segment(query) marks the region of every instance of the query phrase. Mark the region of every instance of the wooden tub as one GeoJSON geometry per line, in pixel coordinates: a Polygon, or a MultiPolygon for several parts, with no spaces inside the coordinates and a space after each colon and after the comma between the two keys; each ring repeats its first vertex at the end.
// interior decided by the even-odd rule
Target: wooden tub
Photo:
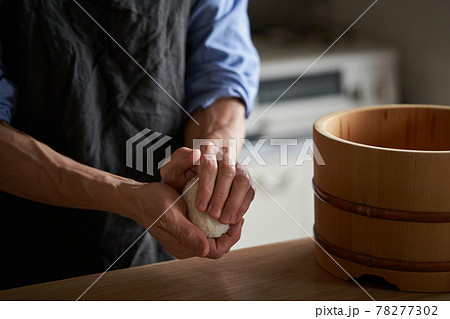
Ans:
{"type": "Polygon", "coordinates": [[[358,277],[364,274],[378,275],[405,291],[439,292],[450,291],[450,107],[418,105],[388,105],[353,109],[334,113],[321,118],[315,122],[313,136],[316,147],[314,167],[315,215],[316,259],[321,266],[331,273],[341,278],[358,277]],[[318,165],[318,151],[326,165],[318,165]]]}

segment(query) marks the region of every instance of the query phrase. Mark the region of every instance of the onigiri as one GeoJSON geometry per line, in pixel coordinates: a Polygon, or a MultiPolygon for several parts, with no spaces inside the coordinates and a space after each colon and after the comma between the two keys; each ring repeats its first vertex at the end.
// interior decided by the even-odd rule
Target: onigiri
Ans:
{"type": "Polygon", "coordinates": [[[183,194],[183,198],[186,203],[188,214],[188,218],[192,223],[203,231],[207,237],[213,238],[217,238],[221,236],[228,231],[229,225],[221,224],[217,219],[213,218],[206,212],[202,212],[197,209],[195,204],[196,196],[198,188],[198,182],[196,182],[199,176],[195,176],[187,183],[184,189],[183,194]]]}

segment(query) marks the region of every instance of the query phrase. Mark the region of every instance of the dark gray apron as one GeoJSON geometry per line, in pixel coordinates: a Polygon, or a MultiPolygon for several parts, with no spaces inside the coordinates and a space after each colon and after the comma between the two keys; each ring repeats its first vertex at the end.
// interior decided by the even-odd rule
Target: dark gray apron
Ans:
{"type": "MultiPolygon", "coordinates": [[[[125,141],[145,128],[173,137],[172,150],[179,146],[186,117],[176,104],[143,72],[120,49],[72,0],[4,0],[0,7],[0,38],[4,51],[3,61],[9,78],[18,86],[20,100],[12,125],[74,160],[102,170],[140,181],[152,182],[161,180],[159,176],[150,176],[125,166],[125,141]]],[[[135,221],[110,213],[70,209],[40,204],[0,192],[0,289],[104,271],[144,230],[135,221]]],[[[191,1],[179,0],[77,0],[180,104],[184,100],[185,45],[191,1]]],[[[148,233],[112,269],[117,269],[166,260],[172,258],[148,233]]],[[[155,163],[164,158],[164,148],[155,154],[155,163]]]]}

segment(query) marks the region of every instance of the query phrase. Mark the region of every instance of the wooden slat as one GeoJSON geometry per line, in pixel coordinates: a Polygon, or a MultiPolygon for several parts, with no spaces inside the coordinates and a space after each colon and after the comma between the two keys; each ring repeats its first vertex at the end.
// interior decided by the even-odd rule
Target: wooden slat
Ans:
{"type": "MultiPolygon", "coordinates": [[[[109,272],[84,296],[81,300],[369,300],[368,296],[352,282],[336,278],[324,271],[314,260],[314,244],[310,238],[232,251],[221,260],[211,260],[196,258],[185,260],[179,260],[109,272]]],[[[91,275],[82,277],[8,290],[0,291],[0,300],[75,300],[99,275],[91,275]]],[[[362,280],[360,284],[377,300],[450,300],[450,293],[406,293],[396,290],[390,286],[376,281],[362,280]]]]}

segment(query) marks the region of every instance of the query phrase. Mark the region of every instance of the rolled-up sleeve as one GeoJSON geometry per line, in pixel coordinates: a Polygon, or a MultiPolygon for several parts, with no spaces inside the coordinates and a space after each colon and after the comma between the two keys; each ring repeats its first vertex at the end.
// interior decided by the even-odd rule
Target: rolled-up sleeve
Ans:
{"type": "Polygon", "coordinates": [[[257,92],[259,79],[259,58],[251,40],[246,0],[195,0],[192,5],[187,41],[186,88],[186,98],[185,102],[188,112],[191,113],[200,108],[205,108],[209,106],[216,100],[223,97],[238,97],[245,103],[247,117],[252,112],[255,97],[257,92]]]}
{"type": "Polygon", "coordinates": [[[17,90],[13,83],[6,78],[5,74],[5,70],[4,66],[2,62],[2,48],[0,43],[0,121],[5,121],[10,124],[16,107],[17,101],[17,90]]]}

